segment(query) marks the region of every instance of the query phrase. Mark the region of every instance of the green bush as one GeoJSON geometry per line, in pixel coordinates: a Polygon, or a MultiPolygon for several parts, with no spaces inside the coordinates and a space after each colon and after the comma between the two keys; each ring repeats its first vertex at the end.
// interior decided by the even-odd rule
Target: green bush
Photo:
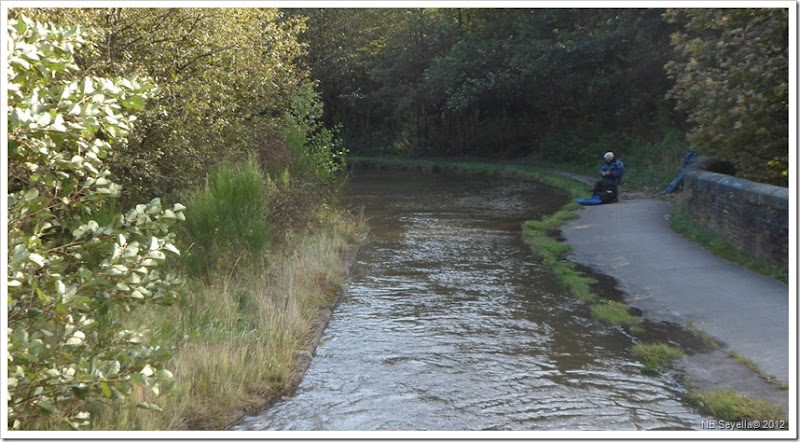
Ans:
{"type": "Polygon", "coordinates": [[[260,253],[271,244],[273,236],[273,226],[270,207],[265,186],[266,180],[255,161],[247,161],[237,164],[225,163],[220,166],[215,173],[209,176],[205,185],[191,192],[187,199],[186,221],[184,225],[185,237],[188,247],[184,262],[190,274],[199,275],[224,268],[235,267],[242,259],[247,260],[260,253]]]}
{"type": "MultiPolygon", "coordinates": [[[[119,405],[134,397],[156,397],[165,385],[171,383],[172,373],[164,367],[171,353],[157,344],[146,330],[123,328],[118,317],[146,304],[170,304],[176,299],[181,279],[160,269],[170,254],[179,254],[169,228],[184,217],[180,203],[166,209],[158,198],[123,213],[107,214],[122,191],[104,162],[114,148],[124,144],[134,121],[131,111],[142,110],[154,87],[148,79],[80,77],[74,51],[87,46],[80,27],[56,27],[21,18],[8,21],[8,129],[9,192],[8,199],[8,427],[17,430],[81,428],[89,423],[97,404],[119,405]]],[[[143,400],[136,405],[150,410],[159,407],[143,400]]]]}
{"type": "Polygon", "coordinates": [[[313,84],[305,84],[299,88],[292,97],[291,111],[286,114],[282,123],[284,140],[291,157],[290,172],[292,176],[300,177],[307,180],[313,176],[319,182],[326,185],[333,185],[339,182],[340,172],[344,169],[346,156],[349,151],[342,146],[343,142],[338,136],[342,126],[329,129],[322,124],[323,109],[313,84]]]}
{"type": "Polygon", "coordinates": [[[665,19],[683,26],[671,36],[676,57],[665,66],[669,77],[674,80],[674,85],[667,95],[676,101],[676,109],[686,112],[691,128],[688,134],[689,142],[702,153],[731,161],[737,166],[738,176],[751,180],[786,187],[788,183],[789,163],[789,85],[789,14],[787,8],[730,8],[702,9],[667,9],[665,19]]]}

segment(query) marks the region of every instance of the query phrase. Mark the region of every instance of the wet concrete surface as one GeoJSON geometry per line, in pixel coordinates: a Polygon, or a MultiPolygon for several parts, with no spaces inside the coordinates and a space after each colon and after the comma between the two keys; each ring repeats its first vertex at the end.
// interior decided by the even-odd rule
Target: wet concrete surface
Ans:
{"type": "MultiPolygon", "coordinates": [[[[628,199],[616,204],[587,207],[578,211],[579,217],[562,228],[562,235],[573,248],[570,259],[616,279],[629,304],[643,313],[644,318],[654,322],[667,322],[696,328],[711,336],[727,350],[733,351],[753,361],[767,374],[782,382],[794,381],[794,365],[790,366],[789,346],[791,333],[789,321],[790,303],[787,285],[733,264],[710,253],[697,244],[683,238],[669,228],[670,204],[664,201],[643,199],[628,199]]],[[[721,351],[692,354],[675,365],[696,388],[729,389],[779,404],[788,412],[789,392],[767,381],[721,351]]]]}

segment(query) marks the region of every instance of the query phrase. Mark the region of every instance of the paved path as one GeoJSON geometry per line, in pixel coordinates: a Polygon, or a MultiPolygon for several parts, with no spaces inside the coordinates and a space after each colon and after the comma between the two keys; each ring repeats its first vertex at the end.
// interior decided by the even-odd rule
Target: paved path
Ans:
{"type": "Polygon", "coordinates": [[[617,279],[619,287],[628,295],[628,304],[643,311],[644,318],[656,321],[670,321],[685,325],[690,323],[723,343],[726,348],[754,361],[768,374],[782,381],[789,381],[789,317],[788,286],[717,257],[671,230],[668,224],[671,207],[668,202],[648,199],[632,199],[613,204],[586,207],[578,211],[579,217],[562,228],[562,234],[573,248],[571,259],[617,279]]]}

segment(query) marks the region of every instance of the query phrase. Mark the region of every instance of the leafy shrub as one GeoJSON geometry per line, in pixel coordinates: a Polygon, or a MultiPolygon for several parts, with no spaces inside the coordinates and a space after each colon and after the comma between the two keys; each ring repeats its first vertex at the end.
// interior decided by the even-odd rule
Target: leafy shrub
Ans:
{"type": "Polygon", "coordinates": [[[247,161],[236,165],[225,163],[219,167],[215,173],[209,176],[204,187],[195,190],[188,197],[188,206],[185,225],[186,239],[190,245],[185,260],[188,272],[198,275],[222,268],[236,265],[242,258],[247,259],[261,252],[270,244],[273,234],[273,228],[264,177],[256,161],[247,161]]]}
{"type": "MultiPolygon", "coordinates": [[[[124,143],[134,119],[128,112],[142,109],[154,86],[147,79],[87,77],[72,81],[80,73],[74,59],[75,51],[86,45],[81,27],[56,27],[21,18],[8,21],[8,99],[10,192],[8,196],[8,424],[11,429],[79,428],[90,421],[89,403],[123,404],[135,389],[156,396],[173,375],[163,367],[171,352],[151,342],[145,330],[125,330],[116,318],[144,304],[170,304],[176,297],[180,279],[159,269],[167,258],[166,252],[178,254],[169,228],[183,217],[181,204],[166,209],[158,198],[120,214],[98,217],[122,191],[104,163],[114,147],[124,143]]],[[[158,409],[154,404],[139,402],[140,407],[158,409]]]]}
{"type": "Polygon", "coordinates": [[[325,127],[322,122],[323,110],[318,95],[314,90],[313,84],[305,84],[298,88],[292,98],[291,107],[291,112],[287,112],[282,123],[284,140],[291,157],[290,171],[292,175],[306,179],[314,177],[321,183],[334,186],[339,180],[339,172],[343,170],[345,165],[345,160],[348,150],[342,146],[342,141],[338,136],[342,126],[338,126],[331,130],[325,127]]]}
{"type": "Polygon", "coordinates": [[[789,115],[788,103],[789,83],[789,17],[787,8],[669,9],[665,16],[670,22],[683,24],[683,29],[673,35],[672,42],[677,57],[666,65],[667,72],[676,83],[667,96],[676,100],[678,109],[686,111],[689,123],[693,126],[689,134],[689,140],[699,151],[734,162],[743,178],[784,186],[788,183],[789,115]]]}
{"type": "MultiPolygon", "coordinates": [[[[98,32],[86,36],[96,42],[97,50],[81,53],[80,61],[90,75],[109,77],[139,73],[158,79],[160,93],[150,99],[128,141],[108,162],[118,181],[125,186],[124,201],[168,194],[175,189],[188,189],[202,184],[205,177],[216,169],[221,158],[232,158],[248,150],[259,133],[255,128],[276,123],[292,106],[293,96],[313,82],[296,61],[304,50],[297,38],[305,28],[302,19],[288,17],[277,8],[31,8],[27,12],[48,21],[86,24],[98,32]]],[[[20,8],[12,8],[8,12],[13,15],[20,8]]]]}

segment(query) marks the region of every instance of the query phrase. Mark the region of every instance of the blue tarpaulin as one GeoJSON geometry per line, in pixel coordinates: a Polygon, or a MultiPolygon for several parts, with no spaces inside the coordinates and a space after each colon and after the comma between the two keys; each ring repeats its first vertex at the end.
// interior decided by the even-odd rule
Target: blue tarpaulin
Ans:
{"type": "Polygon", "coordinates": [[[582,205],[597,205],[602,204],[602,202],[599,195],[595,194],[592,198],[588,199],[576,199],[576,202],[582,205]]]}

